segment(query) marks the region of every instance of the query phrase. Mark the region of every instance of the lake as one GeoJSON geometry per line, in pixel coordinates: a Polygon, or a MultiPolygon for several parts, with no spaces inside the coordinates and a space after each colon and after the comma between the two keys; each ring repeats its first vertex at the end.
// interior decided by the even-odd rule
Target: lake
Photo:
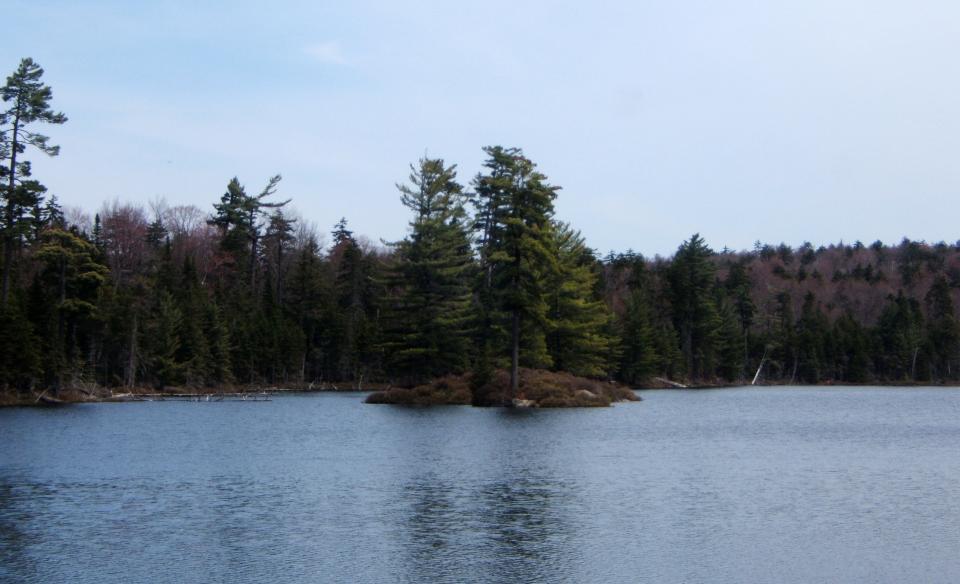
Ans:
{"type": "Polygon", "coordinates": [[[265,402],[88,404],[60,408],[0,410],[0,582],[150,583],[372,582],[960,582],[960,390],[936,388],[745,388],[718,390],[640,392],[645,401],[584,410],[507,410],[461,407],[411,408],[365,405],[360,393],[294,394],[265,402]]]}

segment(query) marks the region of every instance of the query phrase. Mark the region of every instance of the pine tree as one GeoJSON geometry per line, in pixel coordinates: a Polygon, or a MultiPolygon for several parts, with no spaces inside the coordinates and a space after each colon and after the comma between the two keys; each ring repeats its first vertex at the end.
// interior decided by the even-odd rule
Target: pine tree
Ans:
{"type": "Polygon", "coordinates": [[[550,248],[554,198],[559,187],[548,185],[546,177],[536,169],[536,165],[524,156],[520,148],[484,147],[489,157],[485,164],[487,174],[478,176],[474,183],[475,199],[479,219],[476,225],[479,232],[481,267],[485,274],[484,292],[481,296],[491,326],[509,329],[510,373],[510,387],[506,402],[517,395],[522,344],[524,348],[523,362],[532,366],[550,366],[550,358],[546,351],[545,332],[548,327],[546,293],[547,278],[556,270],[556,259],[550,248]],[[508,316],[508,323],[497,322],[500,311],[508,316]]]}
{"type": "Polygon", "coordinates": [[[402,204],[414,213],[408,237],[395,245],[397,261],[394,271],[394,285],[400,289],[394,308],[394,314],[385,346],[390,368],[413,383],[452,373],[461,373],[469,366],[471,303],[470,281],[472,266],[472,256],[465,218],[463,188],[456,180],[456,166],[446,166],[443,160],[423,158],[411,168],[410,185],[398,185],[402,204]]]}
{"type": "Polygon", "coordinates": [[[599,278],[597,271],[598,263],[591,250],[587,248],[582,235],[567,224],[555,222],[550,234],[552,238],[552,252],[555,256],[557,269],[548,275],[549,331],[547,346],[555,368],[581,376],[602,377],[607,375],[610,367],[609,359],[613,341],[609,334],[609,324],[613,316],[597,289],[599,278]]]}
{"type": "Polygon", "coordinates": [[[3,199],[3,257],[2,280],[0,287],[0,304],[5,305],[8,301],[15,248],[25,231],[23,215],[39,204],[45,189],[35,181],[25,180],[30,174],[30,163],[20,157],[30,145],[50,156],[56,156],[59,152],[59,146],[50,145],[48,137],[32,130],[30,126],[36,123],[63,124],[68,120],[62,113],[55,112],[50,108],[51,88],[40,81],[44,70],[30,58],[24,58],[14,73],[7,78],[6,83],[0,90],[0,98],[10,106],[0,113],[0,155],[3,159],[3,170],[0,176],[6,183],[2,191],[3,199]]]}
{"type": "Polygon", "coordinates": [[[257,275],[258,247],[263,227],[260,223],[260,219],[267,209],[279,210],[290,202],[289,199],[278,202],[267,201],[267,198],[275,194],[278,184],[281,179],[280,175],[275,175],[269,179],[268,183],[258,195],[247,195],[244,188],[235,176],[228,184],[227,191],[222,195],[220,203],[214,205],[215,213],[207,222],[221,230],[221,249],[231,255],[234,262],[234,269],[241,270],[241,266],[246,263],[246,273],[250,289],[254,290],[257,275]]]}

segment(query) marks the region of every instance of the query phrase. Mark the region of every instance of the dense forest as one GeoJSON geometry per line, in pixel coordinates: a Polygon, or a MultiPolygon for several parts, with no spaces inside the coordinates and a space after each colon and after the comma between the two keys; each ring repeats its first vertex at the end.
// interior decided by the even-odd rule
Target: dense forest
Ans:
{"type": "Polygon", "coordinates": [[[353,234],[346,219],[336,221],[328,235],[291,212],[278,175],[251,190],[234,177],[208,208],[154,202],[149,208],[113,200],[91,214],[62,206],[31,173],[29,156],[59,154],[39,128],[66,123],[66,116],[51,109],[52,94],[37,63],[25,58],[2,88],[3,109],[0,113],[2,284],[0,299],[0,388],[17,392],[85,385],[214,387],[233,384],[340,383],[355,386],[373,381],[408,386],[448,374],[470,372],[479,382],[503,368],[533,367],[640,385],[659,378],[698,384],[751,382],[756,374],[764,382],[951,382],[960,379],[960,334],[954,308],[960,286],[960,243],[839,244],[826,247],[757,244],[749,251],[712,250],[698,234],[686,239],[671,258],[647,258],[635,252],[597,254],[573,226],[554,217],[554,202],[559,190],[519,148],[485,147],[483,171],[467,182],[458,177],[456,165],[428,157],[411,164],[409,179],[398,187],[398,203],[407,209],[410,223],[404,240],[378,244],[353,234]]]}

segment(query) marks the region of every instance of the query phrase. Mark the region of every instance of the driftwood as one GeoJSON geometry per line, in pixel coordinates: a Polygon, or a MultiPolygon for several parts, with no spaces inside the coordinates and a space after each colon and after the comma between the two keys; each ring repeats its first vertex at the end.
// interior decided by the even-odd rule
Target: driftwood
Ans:
{"type": "Polygon", "coordinates": [[[659,377],[654,377],[654,380],[673,386],[673,387],[685,389],[689,387],[683,384],[659,377]]]}
{"type": "Polygon", "coordinates": [[[761,359],[759,366],[753,379],[750,385],[755,385],[759,377],[766,359],[767,351],[766,348],[761,359]]]}

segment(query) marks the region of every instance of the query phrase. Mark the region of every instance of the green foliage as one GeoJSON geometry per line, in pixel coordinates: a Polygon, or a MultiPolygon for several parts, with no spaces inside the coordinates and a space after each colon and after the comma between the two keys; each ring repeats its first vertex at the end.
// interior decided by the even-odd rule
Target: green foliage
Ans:
{"type": "MultiPolygon", "coordinates": [[[[522,397],[519,366],[540,368],[541,397],[550,403],[573,403],[569,395],[548,394],[558,372],[644,384],[658,377],[697,383],[746,382],[762,364],[760,380],[782,382],[960,381],[960,328],[954,306],[960,285],[960,248],[905,240],[895,248],[880,244],[824,247],[756,244],[754,252],[715,254],[698,234],[681,244],[673,258],[647,260],[631,250],[599,260],[578,231],[553,217],[556,188],[518,148],[485,147],[486,160],[469,193],[457,182],[456,167],[431,157],[412,165],[409,183],[399,186],[400,201],[410,214],[408,236],[384,249],[354,235],[344,218],[335,225],[328,248],[311,228],[283,211],[288,201],[273,202],[279,175],[252,196],[233,178],[204,224],[200,212],[180,214],[160,208],[152,219],[134,206],[108,206],[96,215],[91,231],[67,224],[60,206],[30,174],[27,147],[55,155],[57,148],[27,125],[66,121],[49,108],[50,90],[40,82],[41,69],[27,59],[4,86],[0,130],[4,302],[0,304],[0,390],[56,389],[80,381],[109,385],[212,386],[235,383],[349,384],[357,388],[365,381],[412,385],[437,379],[456,379],[456,401],[487,405],[522,397]]],[[[448,389],[436,383],[418,394],[429,402],[448,389]]]]}
{"type": "Polygon", "coordinates": [[[549,185],[546,178],[518,148],[484,147],[489,158],[485,163],[486,172],[474,180],[475,196],[473,200],[477,213],[475,228],[478,234],[483,290],[480,296],[486,329],[491,332],[481,343],[502,342],[504,335],[495,334],[500,331],[509,331],[506,349],[511,355],[511,386],[516,392],[518,381],[518,367],[521,362],[530,367],[549,367],[552,360],[546,349],[545,335],[549,328],[547,296],[548,279],[557,271],[555,250],[551,247],[553,204],[558,187],[549,185]]]}
{"type": "Polygon", "coordinates": [[[695,234],[679,247],[669,271],[670,297],[675,327],[679,334],[682,350],[691,379],[709,378],[716,363],[717,345],[722,324],[714,299],[713,289],[716,269],[709,259],[714,255],[699,234],[695,234]]]}
{"type": "Polygon", "coordinates": [[[183,315],[169,292],[162,292],[155,303],[144,328],[143,345],[150,357],[147,363],[156,386],[161,388],[182,383],[186,364],[177,357],[181,347],[180,337],[183,325],[183,315]]]}
{"type": "Polygon", "coordinates": [[[67,121],[66,115],[51,110],[52,89],[41,81],[43,69],[30,58],[24,58],[14,73],[7,77],[6,83],[0,90],[0,95],[7,109],[0,111],[0,179],[5,183],[0,190],[0,199],[3,203],[0,209],[0,225],[2,229],[3,254],[1,304],[5,305],[9,297],[16,250],[20,247],[22,238],[30,232],[30,221],[25,217],[28,213],[40,207],[46,190],[38,181],[28,179],[31,175],[31,163],[23,157],[29,145],[50,156],[56,156],[59,152],[59,146],[49,145],[49,137],[36,131],[33,127],[36,123],[62,124],[67,121]]]}
{"type": "Polygon", "coordinates": [[[918,364],[923,364],[922,359],[927,356],[921,354],[924,348],[924,320],[917,300],[904,296],[902,291],[895,297],[891,297],[880,318],[877,329],[878,342],[881,353],[877,363],[879,371],[890,379],[901,380],[917,380],[918,364]]]}
{"type": "Polygon", "coordinates": [[[655,327],[651,303],[646,290],[636,289],[630,292],[625,314],[621,322],[623,352],[618,375],[621,380],[634,385],[647,382],[651,377],[663,373],[661,369],[661,356],[657,350],[658,332],[655,327]]]}
{"type": "Polygon", "coordinates": [[[14,389],[21,390],[30,389],[42,374],[40,347],[34,333],[33,326],[16,302],[12,302],[0,307],[0,377],[0,389],[14,389]]]}
{"type": "Polygon", "coordinates": [[[582,376],[595,377],[605,377],[611,368],[610,357],[614,341],[611,337],[609,324],[614,317],[602,297],[597,294],[598,263],[579,232],[573,230],[568,224],[556,223],[551,231],[552,243],[557,269],[548,275],[547,298],[549,305],[549,332],[547,344],[554,368],[582,376]]]}
{"type": "Polygon", "coordinates": [[[397,291],[383,349],[388,353],[388,368],[410,383],[418,383],[448,374],[462,373],[469,365],[472,307],[471,283],[473,262],[465,219],[463,188],[456,181],[455,166],[446,166],[442,159],[424,159],[411,168],[410,185],[398,185],[403,205],[413,212],[408,238],[396,244],[396,263],[393,269],[392,282],[397,291]]]}

